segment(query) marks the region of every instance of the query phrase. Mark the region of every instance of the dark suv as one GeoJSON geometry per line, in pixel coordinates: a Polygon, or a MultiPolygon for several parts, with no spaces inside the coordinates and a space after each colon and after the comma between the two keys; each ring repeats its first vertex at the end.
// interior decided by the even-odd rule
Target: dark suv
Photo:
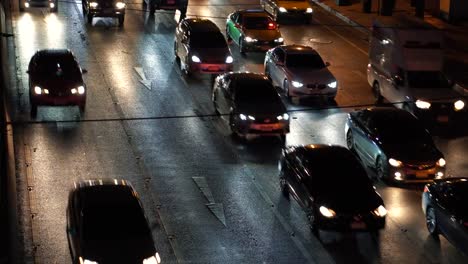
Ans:
{"type": "Polygon", "coordinates": [[[118,18],[119,28],[123,26],[125,15],[126,3],[122,0],[82,0],[82,5],[83,15],[86,19],[88,24],[91,24],[94,17],[114,17],[118,18]]]}
{"type": "Polygon", "coordinates": [[[211,21],[207,19],[197,19],[189,18],[181,21],[176,30],[176,34],[174,44],[174,50],[176,58],[180,60],[181,71],[187,74],[193,72],[197,72],[209,74],[219,74],[233,70],[233,60],[226,40],[218,27],[211,21]]]}
{"type": "Polygon", "coordinates": [[[144,7],[148,6],[150,13],[151,14],[152,14],[157,10],[174,10],[174,11],[178,9],[181,13],[180,18],[181,19],[185,18],[187,9],[188,1],[189,0],[144,0],[143,3],[144,7]]]}

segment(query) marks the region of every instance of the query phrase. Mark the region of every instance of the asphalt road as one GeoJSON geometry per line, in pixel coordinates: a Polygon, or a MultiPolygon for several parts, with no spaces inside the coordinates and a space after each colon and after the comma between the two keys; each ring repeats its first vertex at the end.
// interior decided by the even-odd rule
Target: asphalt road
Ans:
{"type": "MultiPolygon", "coordinates": [[[[368,233],[348,234],[321,232],[321,241],[311,234],[304,214],[295,202],[286,200],[279,191],[277,165],[281,144],[277,139],[254,139],[248,142],[238,142],[229,136],[226,126],[213,116],[209,76],[183,77],[173,56],[173,44],[176,21],[172,13],[158,12],[154,17],[143,11],[141,3],[129,3],[124,27],[120,29],[114,19],[95,19],[92,26],[86,25],[81,12],[81,2],[60,1],[57,15],[39,8],[20,14],[15,6],[13,16],[15,42],[17,86],[9,89],[11,111],[14,128],[20,221],[19,232],[25,249],[19,252],[25,263],[70,263],[65,226],[65,211],[68,192],[74,181],[93,178],[123,178],[131,181],[140,194],[152,227],[155,240],[164,262],[197,263],[467,263],[468,259],[443,238],[437,243],[428,236],[420,205],[421,187],[407,188],[389,187],[379,182],[375,183],[389,210],[386,227],[376,241],[368,233]],[[68,48],[74,51],[83,68],[89,71],[84,77],[88,88],[86,113],[82,117],[76,107],[40,107],[36,119],[31,119],[29,115],[27,66],[33,53],[42,48],[68,48]]],[[[312,101],[300,105],[287,104],[293,120],[286,144],[328,143],[344,145],[344,124],[346,113],[355,108],[374,104],[365,73],[367,62],[367,37],[316,7],[313,25],[292,24],[280,25],[286,44],[298,43],[310,45],[317,49],[339,81],[339,89],[335,107],[312,101]]],[[[259,7],[250,1],[209,1],[191,0],[187,15],[211,18],[222,30],[228,14],[238,8],[259,7]]],[[[436,142],[446,156],[449,175],[467,175],[468,165],[465,158],[468,143],[468,137],[437,138],[436,142]]],[[[249,54],[245,57],[240,56],[237,46],[231,45],[236,70],[263,71],[263,54],[249,54]]]]}

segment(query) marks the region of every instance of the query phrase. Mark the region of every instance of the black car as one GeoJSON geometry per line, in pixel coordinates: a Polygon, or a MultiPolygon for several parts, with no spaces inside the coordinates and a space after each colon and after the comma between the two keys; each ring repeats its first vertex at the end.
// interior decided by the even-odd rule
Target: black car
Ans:
{"type": "Polygon", "coordinates": [[[154,14],[156,10],[165,10],[172,11],[179,10],[180,12],[180,19],[181,19],[185,18],[187,10],[188,2],[188,0],[143,0],[144,10],[148,5],[150,14],[154,14]]]}
{"type": "Polygon", "coordinates": [[[431,136],[422,123],[412,114],[406,111],[390,107],[384,107],[380,108],[373,108],[355,111],[349,114],[345,128],[345,135],[348,148],[357,153],[363,164],[371,168],[374,168],[378,177],[383,180],[389,180],[397,182],[425,182],[444,177],[445,173],[445,166],[446,162],[442,153],[438,150],[433,141],[431,136]]]}
{"type": "Polygon", "coordinates": [[[87,263],[91,264],[102,263],[150,263],[157,264],[161,262],[159,254],[156,250],[149,225],[136,191],[126,180],[107,179],[105,180],[88,180],[75,183],[74,187],[69,194],[67,213],[67,235],[73,263],[87,263]]]}
{"type": "Polygon", "coordinates": [[[188,18],[181,21],[176,30],[174,45],[174,53],[180,64],[181,71],[188,75],[191,73],[196,72],[207,74],[217,74],[232,71],[233,65],[233,60],[226,40],[218,27],[211,20],[196,18],[188,18]]]}
{"type": "Polygon", "coordinates": [[[435,239],[439,239],[439,234],[443,235],[459,249],[468,255],[468,177],[461,178],[449,178],[433,182],[426,185],[422,197],[422,209],[425,215],[427,228],[429,232],[435,239]]]}
{"type": "Polygon", "coordinates": [[[280,96],[266,76],[262,74],[251,73],[247,72],[230,72],[219,76],[215,79],[212,96],[215,112],[221,115],[221,118],[227,122],[233,135],[245,136],[248,135],[279,135],[284,142],[286,133],[289,133],[289,116],[280,96]]]}
{"type": "Polygon", "coordinates": [[[113,17],[118,18],[119,27],[122,27],[124,23],[126,7],[126,4],[124,0],[82,0],[82,7],[83,15],[86,19],[88,24],[92,24],[92,19],[95,17],[113,17]]]}
{"type": "Polygon", "coordinates": [[[77,60],[71,51],[66,49],[47,49],[37,51],[32,57],[30,61],[27,73],[29,74],[29,94],[31,109],[31,114],[34,116],[37,112],[38,105],[78,105],[81,112],[84,112],[86,103],[86,86],[82,77],[83,72],[77,60]]]}
{"type": "Polygon", "coordinates": [[[58,12],[58,0],[19,0],[19,7],[20,11],[24,11],[25,9],[29,9],[33,7],[39,7],[46,6],[49,8],[50,12],[58,12]]]}
{"type": "Polygon", "coordinates": [[[375,190],[364,168],[354,154],[344,147],[327,145],[315,145],[289,146],[284,148],[279,162],[280,178],[280,187],[284,195],[293,197],[306,213],[312,230],[315,235],[319,234],[318,229],[340,231],[369,231],[375,233],[384,227],[387,211],[379,194],[375,190]]]}

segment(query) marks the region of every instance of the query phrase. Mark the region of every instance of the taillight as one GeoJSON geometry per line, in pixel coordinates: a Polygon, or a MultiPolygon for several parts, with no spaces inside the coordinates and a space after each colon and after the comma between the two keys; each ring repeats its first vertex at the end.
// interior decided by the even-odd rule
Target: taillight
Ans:
{"type": "Polygon", "coordinates": [[[428,185],[425,185],[423,192],[429,192],[428,185]]]}
{"type": "Polygon", "coordinates": [[[276,29],[276,24],[273,22],[269,22],[268,25],[268,29],[271,30],[276,29]]]}

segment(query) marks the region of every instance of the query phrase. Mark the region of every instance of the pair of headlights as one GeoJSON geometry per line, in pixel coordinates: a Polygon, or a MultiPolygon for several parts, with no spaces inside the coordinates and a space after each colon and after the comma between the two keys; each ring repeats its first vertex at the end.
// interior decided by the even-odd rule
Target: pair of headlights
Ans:
{"type": "MultiPolygon", "coordinates": [[[[245,41],[249,43],[255,42],[259,41],[258,40],[248,36],[247,35],[244,39],[245,41]]],[[[274,42],[279,43],[285,42],[283,41],[285,40],[281,37],[280,37],[276,39],[275,38],[274,42]]]]}
{"type": "MultiPolygon", "coordinates": [[[[292,81],[291,84],[292,82],[293,87],[298,88],[304,87],[303,86],[304,84],[300,82],[296,81],[292,81]]],[[[334,81],[329,83],[326,85],[330,88],[336,88],[337,86],[337,81],[334,81]]]]}
{"type": "MultiPolygon", "coordinates": [[[[400,161],[392,158],[391,157],[388,161],[391,166],[397,168],[403,166],[403,162],[400,161]]],[[[446,164],[446,162],[444,158],[440,158],[436,163],[437,166],[440,167],[444,167],[446,164]]]]}
{"type": "MultiPolygon", "coordinates": [[[[255,117],[251,115],[239,114],[239,117],[240,119],[245,121],[246,120],[250,120],[254,121],[255,119],[255,117]]],[[[285,120],[285,121],[289,120],[289,115],[287,113],[283,113],[285,114],[279,115],[276,117],[278,121],[285,120]]]]}
{"type": "MultiPolygon", "coordinates": [[[[126,7],[126,4],[123,2],[117,2],[115,5],[116,8],[118,9],[122,9],[126,7]]],[[[96,2],[90,2],[89,5],[90,8],[97,8],[99,4],[96,2]]]]}
{"type": "MultiPolygon", "coordinates": [[[[285,13],[288,12],[286,8],[282,7],[278,7],[280,8],[278,9],[281,13],[285,13]]],[[[307,8],[305,12],[307,13],[311,13],[313,12],[312,8],[307,8]]]]}
{"type": "MultiPolygon", "coordinates": [[[[150,257],[143,260],[142,264],[159,264],[161,263],[161,259],[159,254],[158,251],[155,255],[150,257]]],[[[85,259],[84,259],[81,257],[79,257],[80,264],[98,264],[98,262],[85,259]]]]}
{"type": "MultiPolygon", "coordinates": [[[[325,217],[330,218],[332,218],[336,216],[336,212],[333,210],[324,206],[320,206],[319,209],[320,213],[325,217]]],[[[387,212],[387,209],[382,205],[379,206],[379,207],[372,211],[372,212],[375,216],[382,217],[386,216],[387,212]]]]}
{"type": "MultiPolygon", "coordinates": [[[[420,100],[416,100],[415,105],[420,109],[428,109],[431,107],[431,103],[426,101],[420,100]]],[[[457,100],[457,101],[453,103],[453,106],[454,110],[459,111],[463,109],[464,109],[465,105],[464,101],[460,100],[457,100]]]]}
{"type": "MultiPolygon", "coordinates": [[[[196,55],[192,55],[191,60],[193,61],[191,62],[197,63],[201,63],[201,59],[197,56],[196,55]]],[[[225,63],[229,63],[228,64],[233,62],[233,57],[229,55],[228,55],[225,60],[225,63]]]]}
{"type": "MultiPolygon", "coordinates": [[[[34,89],[34,93],[38,95],[45,94],[49,94],[49,90],[48,89],[44,89],[38,86],[35,86],[34,89]]],[[[69,91],[73,94],[79,94],[81,95],[85,93],[85,89],[84,86],[80,86],[76,88],[73,88],[69,91]]]]}

